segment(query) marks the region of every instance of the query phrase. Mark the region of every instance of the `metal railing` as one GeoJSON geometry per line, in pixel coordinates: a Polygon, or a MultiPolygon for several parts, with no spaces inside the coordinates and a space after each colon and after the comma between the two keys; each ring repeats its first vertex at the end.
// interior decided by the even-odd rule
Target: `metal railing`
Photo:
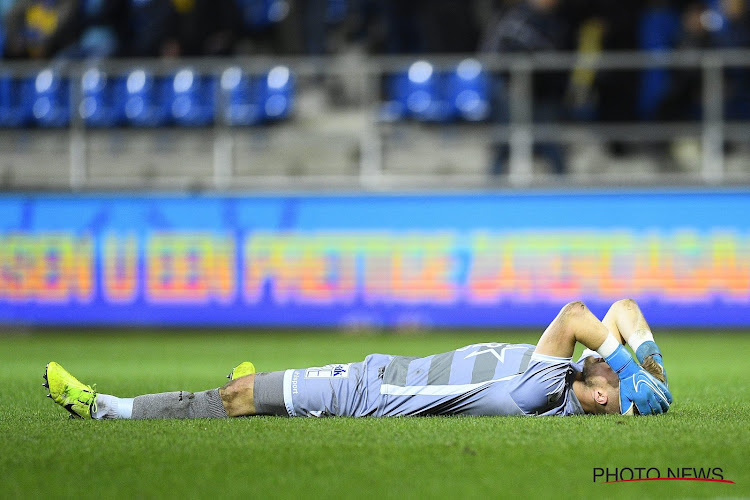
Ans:
{"type": "MultiPolygon", "coordinates": [[[[378,121],[378,112],[383,101],[383,76],[403,71],[417,59],[426,59],[438,70],[452,68],[464,57],[439,55],[412,57],[363,57],[352,60],[334,56],[313,58],[303,57],[279,58],[264,57],[180,60],[106,60],[97,62],[96,66],[109,74],[124,73],[138,67],[146,68],[158,75],[165,75],[187,66],[199,73],[219,75],[226,68],[236,66],[251,74],[259,74],[278,64],[287,65],[296,77],[309,84],[299,86],[298,93],[303,94],[329,78],[346,78],[357,82],[359,98],[348,106],[364,116],[364,126],[352,132],[352,140],[360,144],[357,172],[351,175],[237,175],[234,152],[236,130],[222,122],[219,113],[213,129],[212,175],[201,187],[207,189],[253,188],[294,189],[348,188],[376,190],[462,186],[489,187],[495,185],[526,186],[551,182],[573,184],[643,183],[715,185],[750,182],[750,172],[728,175],[724,153],[725,140],[740,142],[750,140],[750,122],[726,122],[724,115],[725,70],[730,67],[750,67],[750,50],[724,50],[720,51],[628,52],[589,54],[565,53],[539,53],[528,55],[466,56],[477,58],[489,74],[501,73],[507,77],[509,121],[504,123],[434,125],[428,132],[453,127],[459,130],[471,126],[471,134],[480,134],[490,144],[507,142],[509,146],[508,175],[493,177],[488,173],[445,176],[388,172],[384,165],[384,150],[389,128],[415,126],[407,123],[386,126],[378,121]],[[700,121],[672,123],[637,122],[633,123],[568,122],[538,124],[533,121],[532,75],[536,72],[570,71],[575,68],[586,68],[599,71],[640,70],[652,68],[692,69],[701,71],[702,115],[700,121]],[[546,176],[533,173],[533,143],[546,140],[567,143],[585,140],[606,142],[616,140],[643,142],[672,139],[680,136],[692,136],[700,139],[701,167],[697,172],[656,174],[635,180],[629,173],[589,173],[585,175],[546,176]]],[[[72,84],[71,89],[72,120],[67,131],[69,143],[69,188],[75,190],[107,187],[146,188],[142,179],[120,178],[115,174],[106,179],[94,179],[89,174],[87,146],[91,130],[86,127],[78,112],[81,96],[80,85],[72,84]]],[[[46,67],[34,62],[4,63],[0,67],[6,74],[27,75],[46,67]]],[[[56,70],[78,83],[83,73],[93,65],[88,62],[58,64],[56,70]]],[[[326,135],[299,126],[299,136],[326,141],[326,135]]],[[[164,185],[150,187],[176,186],[172,179],[164,178],[164,185]]],[[[293,117],[288,127],[297,126],[293,117]]]]}

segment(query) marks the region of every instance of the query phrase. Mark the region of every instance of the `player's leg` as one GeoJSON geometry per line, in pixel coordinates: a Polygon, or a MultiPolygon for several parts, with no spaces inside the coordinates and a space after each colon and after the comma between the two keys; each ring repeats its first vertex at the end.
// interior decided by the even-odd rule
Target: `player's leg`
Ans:
{"type": "Polygon", "coordinates": [[[232,417],[262,415],[288,416],[284,400],[283,390],[284,370],[274,372],[264,372],[251,374],[234,378],[223,387],[218,390],[228,416],[232,417]]]}
{"type": "Polygon", "coordinates": [[[602,322],[616,338],[622,339],[622,344],[627,343],[636,354],[637,358],[644,368],[661,381],[665,383],[666,377],[661,354],[654,340],[653,334],[645,318],[636,301],[632,299],[622,299],[613,304],[603,319],[602,322]]]}
{"type": "Polygon", "coordinates": [[[536,352],[540,354],[565,357],[572,357],[576,342],[580,342],[592,350],[598,349],[607,338],[608,334],[607,329],[582,301],[576,301],[565,305],[545,330],[538,342],[536,352]]]}
{"type": "Polygon", "coordinates": [[[283,400],[282,380],[284,372],[276,372],[250,375],[232,380],[223,387],[195,393],[184,391],[140,395],[133,398],[120,398],[112,395],[96,393],[93,388],[80,382],[57,363],[51,362],[44,373],[45,385],[50,391],[50,397],[76,417],[98,419],[220,418],[261,414],[286,415],[283,400]]]}
{"type": "Polygon", "coordinates": [[[283,372],[272,372],[251,374],[234,379],[221,388],[193,393],[184,391],[141,395],[132,399],[132,411],[129,417],[121,411],[114,412],[108,411],[108,406],[122,407],[122,399],[102,394],[97,398],[98,408],[93,418],[121,418],[146,419],[173,418],[177,419],[194,418],[219,418],[264,415],[287,416],[283,398],[283,372]]]}
{"type": "Polygon", "coordinates": [[[650,328],[636,301],[632,299],[622,299],[614,303],[607,312],[602,321],[612,334],[621,338],[623,344],[628,343],[632,346],[632,342],[640,340],[646,335],[650,334],[650,328]]]}
{"type": "Polygon", "coordinates": [[[223,387],[218,390],[224,407],[228,416],[232,417],[241,416],[252,416],[256,414],[254,398],[254,385],[256,374],[252,374],[232,380],[223,387]]]}

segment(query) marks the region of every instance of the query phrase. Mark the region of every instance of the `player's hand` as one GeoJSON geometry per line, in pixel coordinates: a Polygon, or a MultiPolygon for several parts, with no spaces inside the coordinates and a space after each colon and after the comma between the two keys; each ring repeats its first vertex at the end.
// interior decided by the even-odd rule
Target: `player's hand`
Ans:
{"type": "Polygon", "coordinates": [[[625,414],[633,403],[641,415],[659,414],[667,412],[673,400],[671,394],[666,386],[640,367],[633,375],[620,380],[620,391],[622,411],[625,414]]]}
{"type": "Polygon", "coordinates": [[[658,379],[660,375],[663,377],[664,383],[668,387],[668,381],[661,353],[655,342],[651,341],[643,342],[636,351],[636,356],[639,362],[647,371],[658,379]]]}
{"type": "Polygon", "coordinates": [[[630,354],[623,346],[619,345],[615,351],[604,359],[615,372],[620,380],[620,393],[621,413],[627,413],[635,406],[641,415],[658,414],[667,412],[672,401],[672,396],[667,387],[647,372],[635,362],[630,354]]]}

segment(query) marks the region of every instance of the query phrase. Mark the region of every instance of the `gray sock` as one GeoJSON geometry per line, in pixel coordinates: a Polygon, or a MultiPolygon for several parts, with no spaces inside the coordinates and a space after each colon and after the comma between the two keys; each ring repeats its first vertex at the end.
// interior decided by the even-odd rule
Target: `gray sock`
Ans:
{"type": "Polygon", "coordinates": [[[217,388],[212,390],[193,393],[182,391],[138,396],[134,398],[131,419],[177,419],[200,418],[224,418],[228,417],[217,388]]]}
{"type": "Polygon", "coordinates": [[[283,397],[283,383],[284,371],[279,371],[275,372],[267,372],[257,373],[254,380],[253,391],[253,397],[257,415],[265,415],[288,416],[283,397]]]}

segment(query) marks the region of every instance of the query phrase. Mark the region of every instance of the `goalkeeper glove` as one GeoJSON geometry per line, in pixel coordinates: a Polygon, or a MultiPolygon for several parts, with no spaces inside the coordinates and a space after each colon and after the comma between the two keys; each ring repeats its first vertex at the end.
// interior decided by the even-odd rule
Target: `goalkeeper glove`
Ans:
{"type": "Polygon", "coordinates": [[[672,401],[672,396],[666,386],[657,380],[635,363],[632,357],[622,345],[618,346],[605,360],[615,372],[620,380],[620,405],[622,414],[634,414],[634,406],[640,414],[644,415],[666,413],[672,401]]]}
{"type": "Polygon", "coordinates": [[[668,381],[666,371],[665,371],[661,353],[658,347],[654,341],[646,341],[641,344],[636,351],[636,356],[640,364],[643,365],[645,360],[650,356],[661,371],[665,381],[664,383],[668,386],[668,381]]]}

